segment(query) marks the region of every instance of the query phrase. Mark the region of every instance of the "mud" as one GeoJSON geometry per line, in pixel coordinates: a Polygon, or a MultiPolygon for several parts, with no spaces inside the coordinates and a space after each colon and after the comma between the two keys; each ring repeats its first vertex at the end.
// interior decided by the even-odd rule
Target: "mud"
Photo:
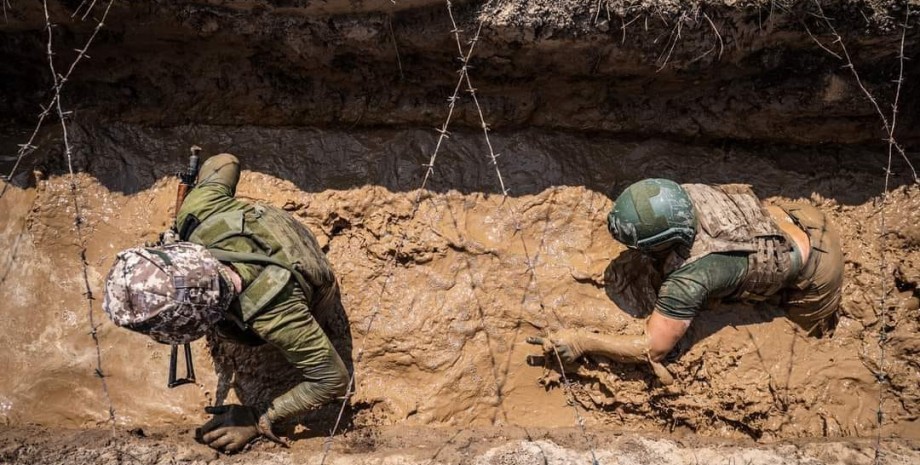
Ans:
{"type": "MultiPolygon", "coordinates": [[[[383,465],[388,464],[429,465],[452,464],[488,465],[562,465],[576,463],[591,463],[592,451],[576,431],[564,429],[524,428],[474,428],[457,431],[443,428],[384,428],[349,433],[341,437],[325,463],[336,465],[383,465]]],[[[48,430],[33,428],[0,429],[0,463],[25,463],[37,465],[67,463],[159,465],[176,464],[321,464],[322,437],[302,438],[289,449],[281,449],[266,442],[256,443],[245,455],[219,456],[213,451],[190,440],[191,431],[139,428],[113,436],[108,430],[48,430]]],[[[866,440],[793,442],[769,445],[706,440],[695,438],[674,439],[651,435],[596,433],[591,438],[597,445],[592,454],[598,462],[631,465],[658,463],[689,465],[700,463],[742,463],[754,465],[831,464],[866,465],[875,463],[875,446],[866,440]]],[[[919,444],[909,441],[885,441],[880,449],[884,463],[895,465],[912,465],[920,456],[919,444]]]]}
{"type": "MultiPolygon", "coordinates": [[[[434,137],[425,131],[335,131],[202,127],[156,129],[119,125],[75,129],[79,189],[88,236],[87,258],[95,295],[117,250],[155,237],[167,224],[175,183],[163,158],[181,157],[181,143],[195,138],[211,152],[232,146],[246,168],[237,194],[246,199],[270,203],[292,212],[318,235],[339,276],[356,349],[365,348],[357,369],[357,391],[348,420],[350,427],[397,425],[571,427],[571,410],[552,374],[524,365],[525,356],[534,350],[524,339],[561,327],[639,334],[646,305],[630,305],[630,295],[651,296],[641,260],[626,261],[637,281],[631,294],[617,293],[622,283],[604,281],[612,262],[625,250],[611,239],[603,224],[612,200],[605,194],[646,175],[670,176],[682,182],[750,182],[763,197],[812,203],[833,217],[844,238],[846,281],[842,320],[833,339],[806,339],[773,307],[722,306],[706,312],[694,322],[682,356],[669,365],[678,382],[662,388],[647,369],[607,363],[590,364],[576,377],[576,398],[587,410],[588,424],[621,430],[703,434],[716,437],[768,439],[825,436],[861,437],[874,435],[879,392],[877,331],[887,333],[883,404],[885,435],[917,438],[918,382],[917,293],[920,189],[904,184],[886,203],[888,270],[879,282],[878,197],[883,181],[874,152],[853,147],[821,149],[688,146],[664,141],[626,142],[615,138],[535,131],[494,133],[496,149],[510,154],[501,166],[514,195],[504,199],[495,193],[494,170],[482,160],[477,133],[457,132],[438,162],[435,176],[414,220],[411,213],[420,166],[434,137]],[[403,237],[407,241],[385,291],[385,264],[403,237]],[[878,301],[882,288],[888,292],[888,317],[880,319],[878,301]],[[365,335],[368,320],[379,310],[371,332],[365,335]],[[535,281],[528,274],[528,256],[534,265],[535,281]]],[[[92,347],[79,282],[67,181],[54,173],[57,156],[51,153],[34,189],[12,189],[3,198],[3,241],[14,254],[4,265],[1,297],[8,307],[0,335],[5,346],[21,348],[3,359],[1,370],[16,374],[0,381],[4,423],[88,427],[106,420],[106,407],[93,374],[92,347]]],[[[200,385],[165,389],[166,348],[103,321],[100,331],[104,366],[120,427],[196,423],[204,418],[200,408],[222,396],[202,343],[195,343],[200,385]]],[[[270,348],[234,349],[219,370],[239,369],[229,397],[257,403],[292,381],[270,348]]],[[[330,407],[306,421],[314,435],[326,430],[335,412],[330,407]]]]}

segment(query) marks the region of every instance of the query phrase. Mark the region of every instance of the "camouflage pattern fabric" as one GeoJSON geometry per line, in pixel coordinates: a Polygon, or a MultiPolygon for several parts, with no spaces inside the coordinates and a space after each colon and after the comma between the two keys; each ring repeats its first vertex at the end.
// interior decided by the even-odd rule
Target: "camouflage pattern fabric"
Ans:
{"type": "Polygon", "coordinates": [[[762,301],[777,293],[797,270],[793,269],[791,240],[777,225],[749,186],[741,184],[713,185],[699,184],[681,184],[682,188],[689,194],[695,208],[699,224],[689,255],[681,266],[686,266],[699,259],[713,253],[742,252],[748,255],[748,267],[744,279],[733,297],[747,301],[762,301]]]}
{"type": "Polygon", "coordinates": [[[202,246],[187,242],[180,242],[163,246],[127,249],[119,253],[105,281],[103,308],[115,324],[147,335],[158,342],[166,344],[183,344],[203,336],[211,326],[224,318],[224,314],[235,294],[226,277],[222,277],[221,264],[202,246]]]}
{"type": "Polygon", "coordinates": [[[217,371],[227,380],[232,379],[234,389],[241,402],[251,406],[271,405],[267,412],[272,423],[302,418],[306,414],[346,394],[352,362],[352,340],[349,324],[331,266],[310,231],[286,212],[242,201],[233,197],[239,178],[240,161],[232,154],[218,154],[206,160],[202,166],[199,183],[189,192],[177,214],[177,227],[187,240],[248,259],[240,261],[227,257],[224,261],[241,277],[243,292],[226,313],[242,320],[251,328],[252,337],[269,343],[257,352],[250,348],[209,337],[217,371]],[[291,265],[278,267],[263,260],[250,261],[254,254],[291,265]],[[292,266],[306,281],[303,286],[288,270],[292,266]],[[279,356],[294,369],[287,370],[285,364],[273,365],[279,356]],[[263,286],[264,276],[270,278],[272,286],[263,286]]]}

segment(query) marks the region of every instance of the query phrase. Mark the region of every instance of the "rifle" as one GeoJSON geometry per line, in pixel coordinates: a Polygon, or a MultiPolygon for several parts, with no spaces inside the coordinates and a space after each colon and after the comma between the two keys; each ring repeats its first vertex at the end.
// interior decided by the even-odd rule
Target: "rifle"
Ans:
{"type": "MultiPolygon", "coordinates": [[[[177,173],[180,181],[177,190],[176,203],[172,219],[173,224],[170,233],[175,237],[179,236],[175,225],[178,213],[190,189],[194,187],[197,180],[199,169],[199,155],[201,148],[194,144],[190,149],[189,165],[186,171],[177,173]]],[[[168,380],[167,387],[172,388],[182,385],[195,382],[196,380],[192,358],[191,348],[189,343],[184,343],[184,351],[186,370],[186,377],[177,380],[177,369],[178,345],[172,345],[170,354],[168,380]]]]}

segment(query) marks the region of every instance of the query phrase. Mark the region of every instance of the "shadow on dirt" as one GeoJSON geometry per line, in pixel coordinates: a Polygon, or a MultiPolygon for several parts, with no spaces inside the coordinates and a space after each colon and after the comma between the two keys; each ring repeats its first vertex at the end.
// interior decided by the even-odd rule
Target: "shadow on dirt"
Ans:
{"type": "MultiPolygon", "coordinates": [[[[860,204],[880,193],[885,179],[878,168],[886,164],[884,147],[834,146],[784,146],[722,142],[703,145],[656,139],[640,140],[594,134],[539,130],[510,130],[492,133],[492,141],[504,181],[512,196],[535,194],[553,186],[581,186],[614,197],[631,183],[646,177],[664,177],[683,182],[751,184],[760,197],[781,196],[796,198],[818,195],[834,199],[843,204],[860,204]]],[[[150,187],[157,179],[172,176],[185,165],[189,146],[196,144],[204,148],[205,156],[227,151],[240,157],[243,168],[288,180],[307,193],[377,184],[397,193],[418,188],[437,139],[435,132],[413,129],[364,129],[351,131],[295,128],[192,126],[165,128],[150,128],[118,123],[85,127],[72,125],[75,169],[90,173],[111,190],[132,194],[150,187]]],[[[480,131],[457,130],[439,152],[428,188],[435,192],[502,193],[480,131]]],[[[34,155],[18,171],[37,169],[47,175],[63,174],[67,170],[60,153],[46,152],[34,155]]],[[[905,162],[895,159],[892,187],[911,182],[905,162]]],[[[30,183],[29,177],[13,178],[18,185],[30,183]]],[[[919,164],[918,155],[909,154],[919,164]]]]}

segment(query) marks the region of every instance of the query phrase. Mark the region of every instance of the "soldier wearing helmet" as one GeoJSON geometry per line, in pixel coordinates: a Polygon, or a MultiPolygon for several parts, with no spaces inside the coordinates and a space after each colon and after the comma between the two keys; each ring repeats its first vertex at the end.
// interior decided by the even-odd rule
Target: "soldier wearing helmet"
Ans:
{"type": "Polygon", "coordinates": [[[281,209],[239,201],[234,196],[240,173],[239,160],[231,154],[213,156],[203,164],[197,185],[188,193],[177,215],[176,225],[181,242],[157,247],[131,248],[120,253],[106,280],[104,309],[115,324],[145,334],[162,343],[179,344],[194,340],[213,330],[223,338],[251,345],[268,343],[281,350],[288,362],[302,372],[302,382],[264,406],[231,405],[206,408],[214,417],[197,431],[199,440],[220,451],[237,452],[260,435],[282,443],[273,430],[273,426],[330,402],[346,393],[349,377],[347,367],[314,317],[341,310],[339,290],[330,265],[311,232],[281,209]]]}
{"type": "Polygon", "coordinates": [[[629,248],[654,258],[663,272],[664,280],[658,292],[654,309],[647,320],[645,334],[638,336],[604,335],[578,330],[563,330],[544,338],[530,338],[529,342],[543,346],[545,351],[556,351],[564,363],[572,363],[584,354],[596,354],[627,363],[649,363],[661,381],[667,385],[674,380],[661,363],[686,332],[693,319],[710,299],[750,301],[762,301],[777,295],[786,316],[811,336],[820,337],[831,333],[836,325],[842,280],[843,260],[838,235],[824,214],[812,206],[789,203],[772,206],[764,206],[747,185],[678,184],[667,179],[645,179],[629,186],[617,199],[607,218],[608,229],[615,239],[629,248]]]}

